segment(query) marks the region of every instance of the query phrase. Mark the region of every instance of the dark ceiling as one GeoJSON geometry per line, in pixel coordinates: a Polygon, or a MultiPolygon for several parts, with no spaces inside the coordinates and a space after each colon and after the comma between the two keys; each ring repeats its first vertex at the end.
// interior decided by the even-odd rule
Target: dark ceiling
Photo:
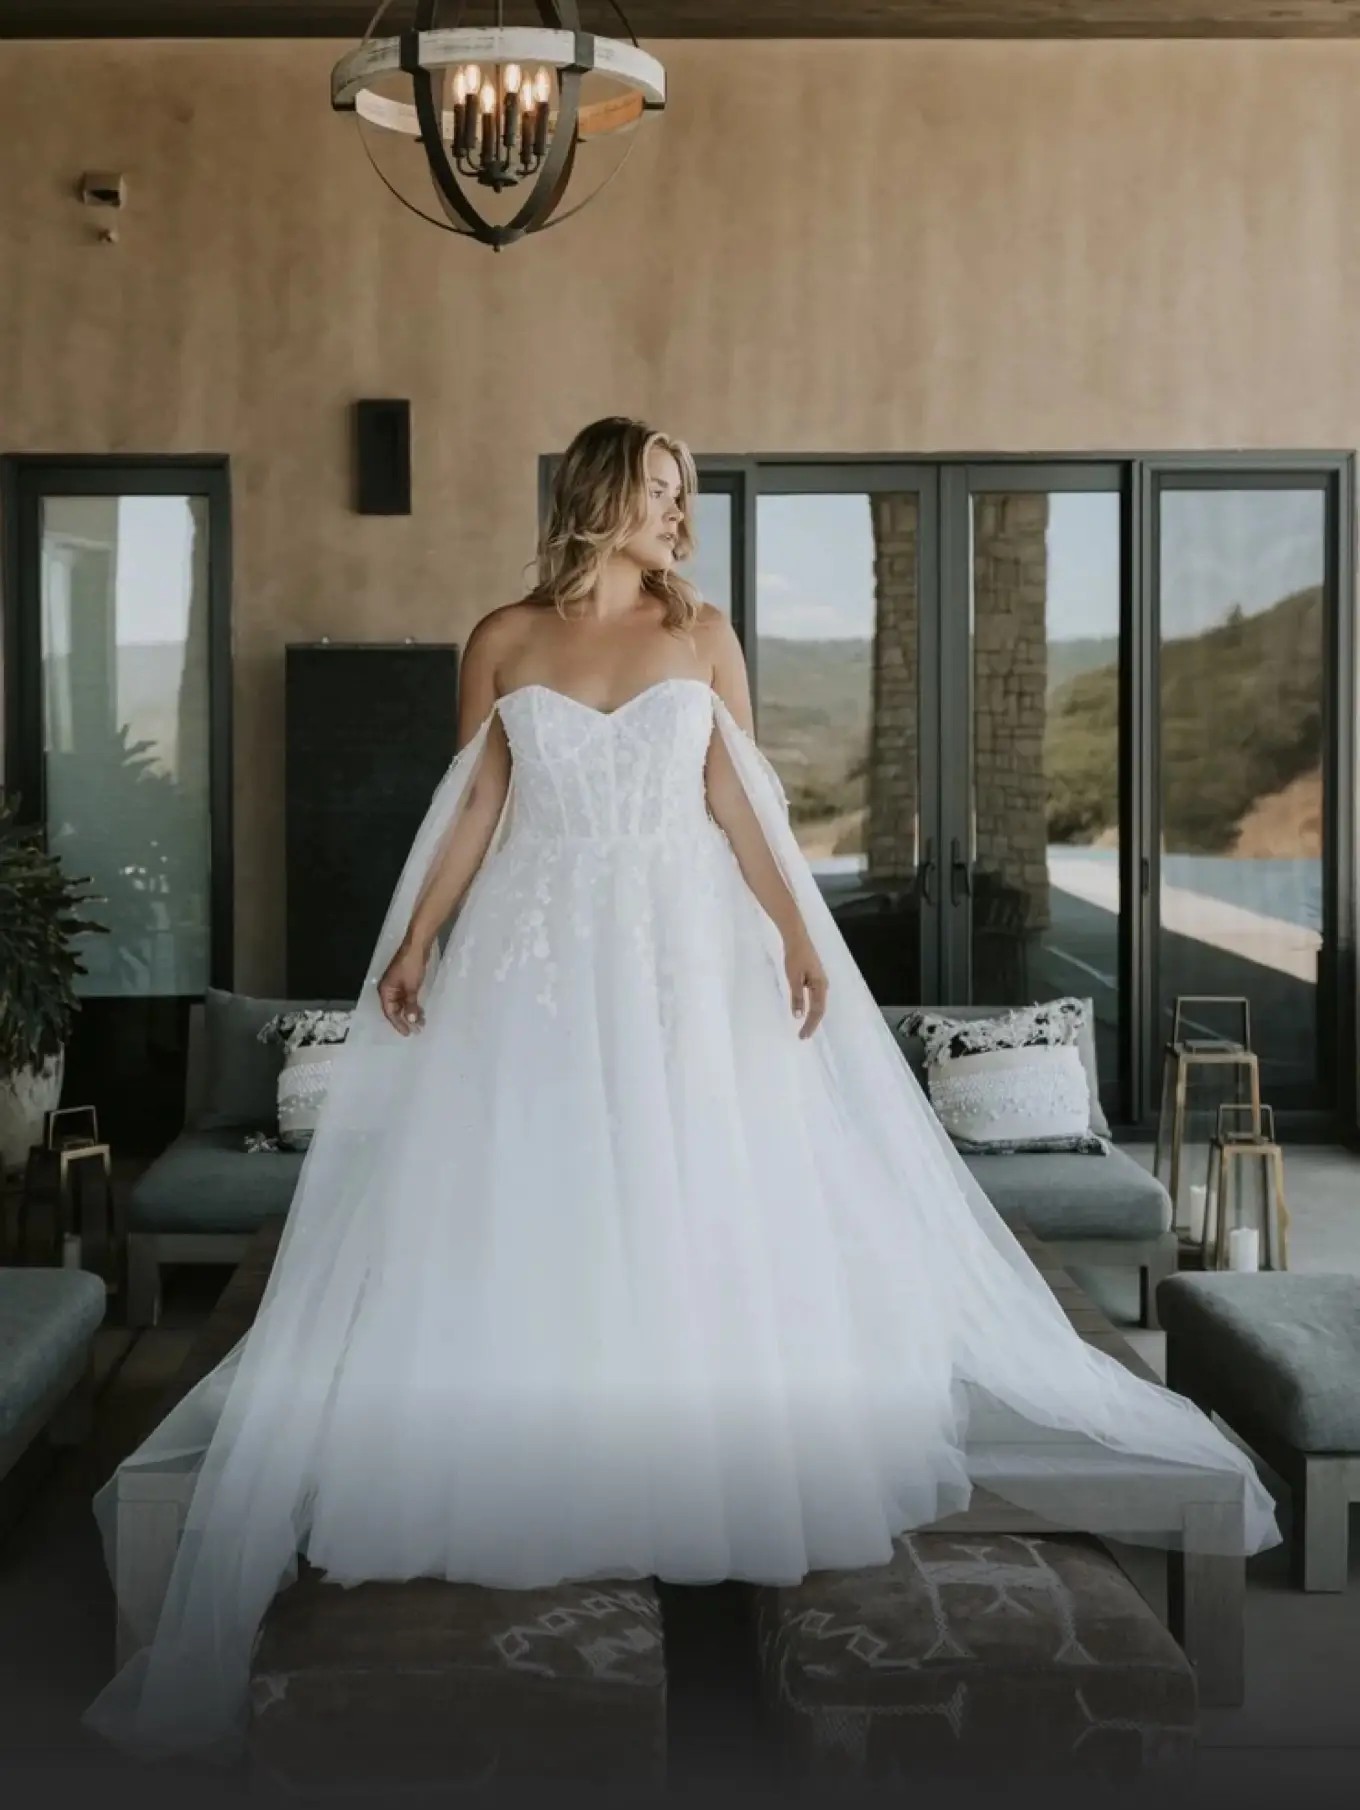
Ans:
{"type": "MultiPolygon", "coordinates": [[[[1360,35],[1360,0],[622,0],[638,38],[1147,37],[1346,37],[1360,35]]],[[[358,38],[367,26],[378,0],[0,0],[0,37],[218,37],[225,36],[358,38]]],[[[609,0],[580,0],[585,28],[620,35],[609,0]]],[[[382,29],[396,28],[410,17],[413,0],[393,0],[382,29]]],[[[507,0],[507,22],[528,22],[535,16],[528,0],[507,0]]],[[[468,23],[483,23],[494,16],[494,6],[474,2],[463,9],[468,23]]]]}

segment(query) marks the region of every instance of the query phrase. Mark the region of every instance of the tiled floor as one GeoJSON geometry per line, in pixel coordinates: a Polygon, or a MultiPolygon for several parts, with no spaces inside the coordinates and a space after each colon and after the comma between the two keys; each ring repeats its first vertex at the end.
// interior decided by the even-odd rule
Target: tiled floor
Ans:
{"type": "MultiPolygon", "coordinates": [[[[79,1732],[78,1715],[106,1677],[111,1647],[111,1599],[89,1507],[90,1493],[154,1418],[156,1401],[224,1277],[220,1271],[180,1271],[163,1325],[135,1339],[113,1326],[101,1334],[100,1357],[107,1376],[95,1440],[60,1463],[25,1497],[22,1516],[0,1542],[0,1799],[7,1808],[60,1800],[63,1784],[111,1804],[212,1806],[241,1798],[231,1780],[206,1780],[193,1769],[132,1768],[79,1732]]],[[[1287,1794],[1300,1808],[1360,1801],[1360,1524],[1353,1523],[1352,1584],[1347,1595],[1306,1596],[1289,1587],[1282,1551],[1263,1554],[1249,1565],[1247,1702],[1240,1710],[1204,1712],[1196,1803],[1280,1806],[1287,1794]]],[[[676,1618],[677,1651],[671,1705],[682,1800],[702,1797],[707,1809],[725,1797],[724,1785],[750,1795],[753,1760],[749,1707],[719,1620],[693,1616],[683,1602],[676,1618]]],[[[1296,1270],[1360,1272],[1360,1156],[1335,1149],[1294,1148],[1288,1154],[1292,1209],[1291,1262],[1296,1270]]],[[[1133,1322],[1135,1293],[1108,1273],[1080,1277],[1119,1323],[1133,1322]]],[[[1132,1341],[1160,1371],[1162,1338],[1133,1329],[1132,1341]]]]}

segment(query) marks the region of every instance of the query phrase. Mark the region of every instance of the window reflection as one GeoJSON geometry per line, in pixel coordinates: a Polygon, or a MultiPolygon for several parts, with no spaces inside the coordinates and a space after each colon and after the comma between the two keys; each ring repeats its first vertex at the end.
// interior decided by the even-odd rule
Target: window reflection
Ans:
{"type": "Polygon", "coordinates": [[[102,900],[90,912],[110,933],[83,939],[80,951],[88,972],[75,980],[82,996],[194,995],[206,989],[209,969],[208,504],[201,496],[49,497],[43,501],[41,556],[46,813],[50,843],[72,875],[87,875],[102,900]]]}
{"type": "Polygon", "coordinates": [[[1317,1087],[1317,983],[1322,944],[1322,794],[1324,605],[1326,504],[1321,490],[1164,490],[1160,498],[1162,844],[1160,906],[1160,980],[1166,1032],[1177,993],[1248,997],[1264,1087],[1277,1104],[1310,1103],[1317,1087]]]}
{"type": "Polygon", "coordinates": [[[1092,998],[1100,1073],[1114,1087],[1118,1073],[1121,1004],[1119,980],[1119,645],[1121,578],[1120,498],[1116,492],[982,493],[972,498],[972,664],[973,796],[972,957],[974,998],[982,1003],[1010,1004],[1065,994],[1092,998]]]}
{"type": "Polygon", "coordinates": [[[797,838],[875,995],[886,1004],[920,999],[917,879],[920,781],[917,705],[919,499],[913,492],[762,496],[758,502],[757,693],[761,744],[784,783],[797,838]]]}

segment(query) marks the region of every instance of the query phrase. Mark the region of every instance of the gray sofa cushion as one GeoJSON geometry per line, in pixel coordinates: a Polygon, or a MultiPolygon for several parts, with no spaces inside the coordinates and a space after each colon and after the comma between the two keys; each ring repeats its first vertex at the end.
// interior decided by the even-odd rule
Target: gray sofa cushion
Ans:
{"type": "Polygon", "coordinates": [[[1141,1164],[1114,1146],[1105,1155],[1097,1156],[1065,1153],[967,1154],[962,1159],[1004,1218],[1026,1222],[1040,1240],[1095,1238],[1153,1239],[1171,1228],[1171,1202],[1165,1188],[1141,1164]]]}
{"type": "Polygon", "coordinates": [[[258,1033],[273,1016],[285,1011],[327,1007],[351,1008],[353,1002],[259,998],[209,987],[204,997],[204,1095],[201,1107],[191,1123],[199,1130],[239,1127],[268,1130],[277,1124],[277,1087],[283,1059],[282,1048],[258,1041],[258,1033]]]}
{"type": "Polygon", "coordinates": [[[1283,1272],[1240,1273],[1215,1272],[1168,1277],[1158,1288],[1158,1309],[1168,1336],[1184,1347],[1198,1388],[1205,1383],[1208,1402],[1232,1424],[1256,1424],[1302,1453],[1360,1453],[1360,1277],[1283,1272]]]}
{"type": "Polygon", "coordinates": [[[78,1351],[90,1340],[105,1318],[107,1296],[101,1278],[84,1270],[57,1268],[0,1268],[0,1439],[13,1433],[30,1410],[52,1390],[78,1351]]]}
{"type": "MultiPolygon", "coordinates": [[[[1092,1010],[1088,1009],[1086,1020],[1078,1034],[1077,1046],[1086,1075],[1091,1101],[1090,1130],[1101,1137],[1109,1137],[1110,1127],[1099,1100],[1099,1083],[1094,1035],[1092,1010]]],[[[903,1021],[908,1014],[920,1008],[904,1005],[881,1006],[882,1013],[920,1084],[927,1087],[924,1060],[924,1048],[919,1038],[905,1031],[903,1021]]],[[[943,1015],[962,1020],[970,1020],[995,1016],[1012,1009],[1004,1006],[974,1004],[941,1006],[938,1010],[943,1015]]],[[[1092,1008],[1092,1001],[1086,1000],[1087,1007],[1092,1008]]]]}
{"type": "Polygon", "coordinates": [[[246,1151],[241,1128],[186,1129],[133,1183],[128,1194],[128,1223],[136,1231],[247,1232],[255,1230],[268,1215],[288,1211],[304,1157],[304,1152],[246,1151]]]}

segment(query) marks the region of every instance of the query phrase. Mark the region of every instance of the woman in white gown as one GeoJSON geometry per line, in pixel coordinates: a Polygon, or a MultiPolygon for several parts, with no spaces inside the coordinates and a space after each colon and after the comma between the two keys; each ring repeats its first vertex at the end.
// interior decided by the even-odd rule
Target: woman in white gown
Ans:
{"type": "MultiPolygon", "coordinates": [[[[963,1507],[978,1481],[1068,1525],[1167,1545],[1180,1537],[1119,1486],[1118,1454],[1227,1474],[1240,1486],[1241,1518],[1219,1547],[1246,1553],[1277,1540],[1272,1503],[1247,1460],[1198,1410],[1083,1343],[952,1147],[856,969],[792,834],[780,782],[753,742],[746,673],[733,631],[675,572],[689,552],[694,466],[684,448],[632,421],[606,420],[582,432],[561,465],[535,595],[480,622],[464,652],[458,755],[437,788],[397,886],[297,1188],[255,1326],[119,1469],[180,1468],[195,1486],[156,1633],[85,1713],[88,1724],[140,1754],[237,1750],[244,1729],[251,1648],[263,1613],[304,1555],[336,1584],[429,1575],[512,1588],[594,1577],[791,1582],[813,1569],[884,1565],[895,1535],[963,1507]],[[999,1434],[1011,1442],[1003,1476],[988,1469],[999,1434]]],[[[111,1566],[117,1477],[95,1499],[111,1566]]]]}

